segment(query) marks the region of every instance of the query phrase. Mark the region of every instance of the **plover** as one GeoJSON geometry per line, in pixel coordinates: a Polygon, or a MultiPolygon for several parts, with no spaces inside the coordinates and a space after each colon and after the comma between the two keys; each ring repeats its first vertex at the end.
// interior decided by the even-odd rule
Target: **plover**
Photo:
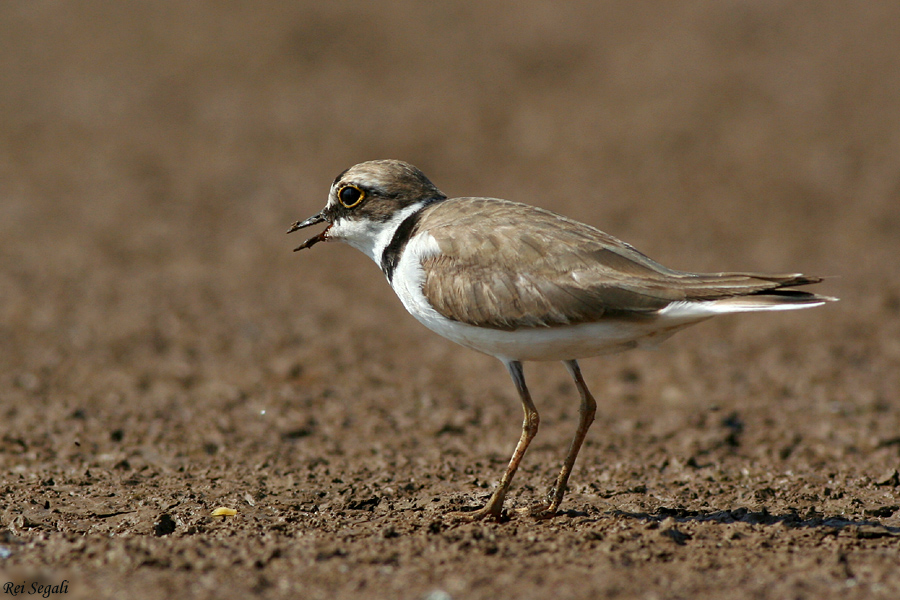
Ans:
{"type": "Polygon", "coordinates": [[[457,343],[498,358],[508,369],[522,402],[525,417],[519,442],[498,485],[484,508],[467,514],[469,519],[499,518],[513,477],[528,446],[538,431],[539,417],[523,376],[522,361],[562,360],[574,380],[581,399],[579,423],[547,503],[532,511],[536,516],[549,517],[558,513],[576,457],[595,415],[596,404],[581,374],[577,359],[658,343],[687,326],[726,313],[811,308],[835,299],[791,288],[820,282],[821,278],[799,274],[723,273],[694,273],[669,269],[605,232],[541,208],[500,199],[472,197],[448,198],[418,168],[395,159],[360,163],[344,171],[333,180],[324,210],[291,226],[288,233],[323,222],[326,229],[294,249],[306,249],[321,241],[342,241],[360,250],[378,264],[407,311],[429,329],[457,343]]]}

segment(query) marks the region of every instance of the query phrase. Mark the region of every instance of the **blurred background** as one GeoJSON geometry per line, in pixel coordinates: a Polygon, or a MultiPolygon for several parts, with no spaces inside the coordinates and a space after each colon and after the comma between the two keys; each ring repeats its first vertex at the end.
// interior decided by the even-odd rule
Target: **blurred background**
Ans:
{"type": "MultiPolygon", "coordinates": [[[[376,267],[347,246],[331,245],[292,255],[301,238],[283,236],[288,225],[321,209],[332,177],[357,161],[395,157],[418,165],[448,194],[504,197],[553,209],[618,235],[667,265],[690,270],[798,271],[833,276],[821,290],[842,297],[843,303],[792,318],[740,319],[707,326],[682,344],[768,347],[772,337],[830,348],[827,358],[897,361],[900,279],[900,5],[893,2],[602,2],[530,3],[406,2],[58,2],[46,0],[0,4],[0,332],[2,363],[0,386],[20,418],[33,417],[111,403],[138,419],[158,403],[181,411],[208,396],[242,406],[247,399],[264,404],[280,393],[288,404],[299,392],[361,377],[360,383],[413,378],[424,389],[453,385],[439,373],[500,373],[494,364],[429,334],[405,314],[376,267]]],[[[880,387],[871,398],[889,396],[897,380],[872,375],[880,387]]],[[[475,384],[446,392],[453,397],[479,395],[475,384]]],[[[614,358],[611,369],[643,359],[614,358]]]]}
{"type": "MultiPolygon", "coordinates": [[[[692,455],[710,405],[740,412],[750,453],[777,466],[818,473],[838,461],[850,473],[870,473],[895,463],[900,406],[900,3],[762,0],[438,2],[167,1],[77,2],[33,0],[0,2],[0,408],[5,428],[0,454],[9,503],[0,516],[8,524],[39,481],[75,481],[86,468],[95,478],[88,497],[147,467],[169,475],[174,495],[184,484],[182,470],[207,473],[197,480],[257,485],[252,464],[285,472],[327,454],[334,470],[390,467],[395,473],[427,472],[446,459],[460,468],[490,455],[502,464],[518,434],[520,407],[501,365],[430,334],[406,315],[376,266],[351,248],[334,243],[293,255],[303,238],[283,235],[290,223],[319,211],[335,174],[360,161],[390,157],[417,164],[446,194],[502,197],[553,209],[618,236],[668,266],[689,270],[799,271],[832,277],[816,291],[841,297],[841,303],[802,313],[721,319],[678,336],[656,353],[631,353],[589,362],[584,373],[601,402],[596,428],[579,461],[599,478],[612,447],[623,447],[608,485],[625,485],[646,466],[692,455]]],[[[578,402],[559,365],[529,365],[530,382],[547,424],[523,481],[550,481],[571,429],[578,402]]],[[[157,512],[145,520],[89,522],[84,531],[151,532],[157,512]]],[[[79,531],[80,524],[37,512],[29,517],[36,530],[79,531]]],[[[497,465],[480,463],[479,478],[492,482],[497,465]]],[[[445,489],[425,488],[422,494],[446,498],[445,489]]],[[[220,482],[207,496],[233,493],[220,482]]]]}
{"type": "Polygon", "coordinates": [[[900,304],[900,9],[895,2],[530,2],[525,4],[448,2],[61,2],[41,0],[0,5],[0,327],[5,357],[0,383],[76,356],[144,352],[133,338],[187,336],[229,364],[236,352],[269,351],[295,334],[362,325],[385,317],[409,325],[376,269],[347,248],[320,247],[305,255],[290,254],[298,239],[282,236],[288,224],[320,209],[333,176],[358,161],[395,157],[419,165],[447,194],[506,197],[556,210],[609,231],[670,266],[691,270],[797,270],[836,277],[825,290],[847,299],[827,314],[857,327],[881,325],[872,311],[900,304]],[[271,331],[288,338],[260,342],[271,331]]]}
{"type": "Polygon", "coordinates": [[[334,381],[337,372],[420,373],[446,360],[462,369],[486,363],[427,333],[405,315],[376,267],[350,249],[335,244],[292,255],[299,238],[283,236],[289,223],[321,209],[332,177],[357,161],[395,157],[419,165],[447,194],[506,197],[556,210],[609,231],[671,267],[693,270],[799,271],[836,277],[821,288],[844,301],[794,322],[777,317],[712,325],[690,341],[700,349],[726,333],[736,343],[767,344],[772,333],[844,349],[831,354],[896,361],[900,279],[900,5],[894,2],[530,2],[513,5],[500,2],[62,2],[39,0],[0,4],[0,335],[2,354],[1,388],[11,402],[69,409],[110,397],[125,400],[154,396],[180,406],[205,384],[235,399],[267,397],[278,383],[305,373],[307,383],[334,381]],[[404,347],[428,360],[412,365],[404,347]]]}

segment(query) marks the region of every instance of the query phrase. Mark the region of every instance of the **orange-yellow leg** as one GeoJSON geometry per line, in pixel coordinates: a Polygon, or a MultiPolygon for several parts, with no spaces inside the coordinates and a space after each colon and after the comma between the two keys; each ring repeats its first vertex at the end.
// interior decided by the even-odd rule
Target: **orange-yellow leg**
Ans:
{"type": "Polygon", "coordinates": [[[530,443],[537,433],[539,426],[539,415],[533,403],[525,383],[522,365],[520,361],[512,361],[505,363],[520,396],[524,411],[524,419],[521,435],[507,468],[500,481],[498,486],[485,506],[477,511],[457,514],[458,517],[467,520],[479,520],[487,518],[497,519],[501,517],[503,503],[517,469],[530,443]]]}
{"type": "Polygon", "coordinates": [[[596,402],[585,383],[578,364],[574,359],[563,362],[576,383],[581,398],[578,427],[570,445],[566,458],[555,485],[551,490],[549,495],[550,503],[537,511],[536,516],[543,518],[555,517],[567,489],[567,483],[576,459],[587,433],[594,419],[596,408],[596,402]]]}

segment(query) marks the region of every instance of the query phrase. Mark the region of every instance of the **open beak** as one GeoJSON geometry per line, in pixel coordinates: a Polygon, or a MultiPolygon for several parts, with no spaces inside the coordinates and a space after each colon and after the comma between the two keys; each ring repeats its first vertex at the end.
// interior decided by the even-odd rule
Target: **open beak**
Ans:
{"type": "MultiPolygon", "coordinates": [[[[314,215],[303,221],[298,221],[293,224],[287,232],[289,234],[300,229],[327,221],[323,211],[314,215]]],[[[327,240],[327,234],[332,224],[329,224],[321,233],[306,240],[294,250],[295,252],[304,249],[312,247],[316,243],[327,240]]]]}

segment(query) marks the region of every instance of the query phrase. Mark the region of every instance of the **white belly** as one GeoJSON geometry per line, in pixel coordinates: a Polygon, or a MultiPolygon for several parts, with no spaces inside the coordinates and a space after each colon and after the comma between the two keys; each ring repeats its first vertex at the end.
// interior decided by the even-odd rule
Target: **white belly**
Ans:
{"type": "Polygon", "coordinates": [[[459,344],[496,357],[502,360],[536,361],[567,360],[583,358],[622,351],[644,345],[655,345],[695,321],[661,328],[659,323],[641,323],[614,320],[566,326],[531,328],[509,331],[480,328],[449,320],[444,317],[433,319],[414,314],[416,318],[431,330],[459,344]]]}

